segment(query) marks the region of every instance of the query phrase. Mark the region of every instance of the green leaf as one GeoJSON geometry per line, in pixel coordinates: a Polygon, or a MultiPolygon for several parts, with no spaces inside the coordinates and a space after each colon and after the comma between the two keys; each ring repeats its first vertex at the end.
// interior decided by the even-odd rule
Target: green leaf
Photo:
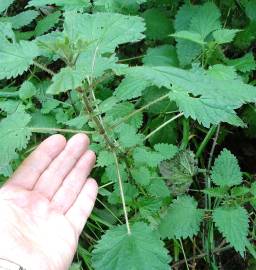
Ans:
{"type": "Polygon", "coordinates": [[[0,43],[0,80],[6,78],[8,79],[17,77],[19,75],[23,74],[33,63],[33,59],[40,55],[37,46],[32,42],[26,41],[22,41],[19,43],[11,43],[8,41],[0,43]]]}
{"type": "Polygon", "coordinates": [[[89,7],[89,0],[71,0],[73,1],[67,0],[30,0],[28,5],[29,7],[32,6],[39,7],[47,5],[56,5],[62,7],[66,10],[80,10],[89,7]]]}
{"type": "Polygon", "coordinates": [[[211,178],[216,185],[218,185],[222,187],[228,186],[239,185],[242,181],[242,175],[238,162],[236,158],[229,150],[225,149],[224,149],[215,161],[214,165],[211,172],[211,178]]]}
{"type": "Polygon", "coordinates": [[[119,129],[118,134],[119,132],[119,141],[121,145],[122,146],[126,148],[132,147],[137,145],[141,145],[143,142],[144,136],[141,134],[137,134],[137,130],[133,127],[130,125],[123,123],[124,124],[120,125],[118,129],[119,129]]]}
{"type": "Polygon", "coordinates": [[[69,90],[75,89],[80,86],[82,85],[83,75],[82,73],[70,67],[66,67],[61,69],[59,73],[55,75],[52,79],[53,82],[47,90],[48,95],[49,94],[53,94],[53,95],[68,91],[69,90]]]}
{"type": "Polygon", "coordinates": [[[150,48],[148,49],[146,54],[143,59],[143,61],[144,65],[151,66],[178,66],[178,62],[177,55],[175,47],[174,47],[170,45],[164,45],[153,48],[150,48]]]}
{"type": "Polygon", "coordinates": [[[43,20],[38,21],[37,25],[35,29],[35,35],[38,36],[39,36],[47,32],[53,28],[59,21],[61,14],[61,13],[59,10],[48,15],[42,19],[43,20]]]}
{"type": "Polygon", "coordinates": [[[125,225],[113,228],[106,233],[98,243],[93,252],[92,263],[94,270],[120,270],[118,269],[127,270],[142,270],[155,269],[168,270],[171,268],[168,264],[170,261],[170,256],[168,256],[167,251],[164,247],[164,243],[160,241],[158,235],[154,232],[144,223],[135,223],[131,228],[131,235],[127,234],[125,225]]]}
{"type": "Polygon", "coordinates": [[[19,97],[23,100],[29,99],[30,98],[35,95],[36,91],[36,87],[29,81],[24,81],[19,90],[19,97]]]}
{"type": "Polygon", "coordinates": [[[231,190],[231,196],[240,197],[240,196],[244,196],[251,191],[250,190],[250,189],[244,186],[239,186],[237,187],[233,187],[231,190]]]}
{"type": "Polygon", "coordinates": [[[12,29],[12,27],[11,23],[5,22],[1,22],[0,20],[0,41],[2,38],[3,42],[6,42],[6,38],[10,39],[13,42],[15,42],[15,35],[12,29]]]}
{"type": "Polygon", "coordinates": [[[125,70],[126,77],[116,90],[115,94],[122,92],[122,98],[130,99],[141,94],[144,88],[155,85],[160,88],[163,87],[170,89],[170,94],[171,100],[175,101],[184,113],[186,117],[190,116],[201,123],[206,127],[208,127],[212,124],[217,124],[221,122],[227,122],[233,125],[244,126],[244,124],[236,114],[235,109],[239,108],[242,104],[256,100],[256,91],[255,87],[245,84],[241,81],[236,79],[230,79],[214,78],[203,71],[194,72],[196,71],[194,70],[189,71],[172,67],[152,67],[145,66],[141,67],[133,67],[125,70]]]}
{"type": "Polygon", "coordinates": [[[234,67],[237,70],[244,73],[252,71],[256,69],[256,63],[253,54],[250,52],[243,56],[244,57],[233,59],[229,59],[227,60],[227,64],[234,67]]]}
{"type": "Polygon", "coordinates": [[[242,30],[234,29],[220,29],[213,32],[213,37],[218,44],[223,44],[231,42],[234,40],[236,33],[240,32],[242,30]]]}
{"type": "Polygon", "coordinates": [[[164,159],[171,159],[177,154],[179,150],[177,146],[169,144],[161,143],[154,145],[154,149],[158,152],[163,155],[164,159]]]}
{"type": "Polygon", "coordinates": [[[237,207],[220,207],[214,210],[213,215],[213,219],[218,229],[223,235],[226,239],[235,249],[238,252],[243,256],[245,251],[249,226],[249,221],[247,212],[243,207],[239,206],[237,207]]]}
{"type": "Polygon", "coordinates": [[[248,1],[244,1],[245,3],[245,11],[246,15],[251,19],[249,20],[256,21],[256,11],[255,13],[256,7],[256,1],[254,0],[250,0],[248,1]]]}
{"type": "Polygon", "coordinates": [[[12,6],[12,3],[16,0],[4,0],[0,1],[0,13],[4,12],[11,4],[12,6]]]}
{"type": "Polygon", "coordinates": [[[207,74],[214,78],[220,80],[218,79],[225,80],[240,80],[240,79],[234,67],[222,65],[223,64],[217,64],[212,66],[207,70],[207,74]]]}
{"type": "Polygon", "coordinates": [[[11,23],[13,28],[14,29],[18,29],[23,27],[29,24],[35,19],[37,18],[39,14],[37,11],[32,10],[29,10],[22,12],[12,17],[6,17],[0,18],[0,21],[7,22],[11,23]]]}
{"type": "Polygon", "coordinates": [[[166,39],[171,32],[172,31],[171,22],[170,18],[167,17],[166,13],[162,11],[159,9],[147,9],[142,15],[145,20],[146,24],[146,32],[145,32],[148,39],[159,40],[166,39]]]}
{"type": "Polygon", "coordinates": [[[15,158],[17,154],[16,151],[20,151],[26,147],[31,135],[31,131],[27,128],[27,124],[28,124],[30,120],[30,116],[23,112],[19,111],[14,113],[1,121],[0,124],[0,150],[1,148],[0,157],[0,165],[5,165],[15,158]]]}
{"type": "Polygon", "coordinates": [[[65,14],[64,30],[64,34],[69,37],[70,40],[74,42],[81,40],[91,43],[90,47],[94,53],[95,49],[101,53],[113,52],[118,45],[130,42],[136,42],[143,39],[144,35],[142,33],[145,29],[145,25],[142,18],[135,16],[127,16],[119,14],[111,13],[82,14],[70,12],[65,14]]]}
{"type": "Polygon", "coordinates": [[[115,12],[119,13],[132,14],[137,13],[141,3],[148,1],[146,0],[140,0],[142,1],[134,0],[126,0],[125,2],[122,0],[95,0],[94,3],[94,5],[97,11],[99,10],[100,11],[115,12]]]}
{"type": "Polygon", "coordinates": [[[82,73],[85,78],[96,78],[101,76],[108,70],[114,70],[119,68],[123,66],[115,63],[119,60],[113,55],[110,57],[104,57],[100,56],[97,52],[93,52],[92,50],[88,50],[85,52],[81,53],[78,57],[76,61],[76,66],[75,64],[76,69],[82,73]]]}
{"type": "Polygon", "coordinates": [[[177,153],[172,160],[164,161],[160,163],[159,169],[161,174],[167,181],[168,186],[170,186],[171,193],[174,195],[180,195],[186,193],[193,181],[193,177],[197,172],[197,161],[193,152],[188,150],[177,153]]]}
{"type": "Polygon", "coordinates": [[[210,34],[214,31],[221,28],[221,25],[220,20],[221,14],[219,10],[215,4],[211,2],[208,2],[203,5],[199,7],[197,14],[191,19],[190,29],[188,30],[196,32],[201,35],[201,36],[204,40],[210,34]]]}
{"type": "Polygon", "coordinates": [[[150,167],[156,167],[164,158],[162,155],[162,154],[152,151],[151,151],[145,147],[137,147],[134,151],[133,155],[134,161],[139,163],[148,165],[150,167]]]}
{"type": "MultiPolygon", "coordinates": [[[[176,47],[179,60],[181,65],[185,66],[189,64],[200,54],[201,50],[201,46],[188,40],[176,39],[177,43],[176,47]]],[[[199,8],[199,6],[194,5],[190,5],[184,4],[186,5],[181,6],[176,15],[174,23],[176,33],[183,30],[188,31],[190,30],[191,19],[197,15],[199,8]]]]}
{"type": "Polygon", "coordinates": [[[170,197],[170,192],[164,180],[160,179],[156,179],[152,181],[152,182],[148,188],[148,192],[153,196],[157,197],[158,198],[163,198],[170,197]]]}
{"type": "Polygon", "coordinates": [[[160,225],[159,229],[161,234],[164,238],[168,237],[169,239],[174,238],[181,239],[181,238],[185,239],[189,237],[191,238],[198,233],[203,216],[203,210],[197,208],[197,204],[196,200],[192,197],[188,196],[182,196],[175,199],[169,208],[167,213],[164,217],[160,225]]]}
{"type": "Polygon", "coordinates": [[[101,167],[109,166],[115,164],[115,160],[112,152],[104,150],[102,151],[100,151],[98,155],[97,161],[97,165],[101,167]]]}
{"type": "Polygon", "coordinates": [[[151,176],[149,169],[147,167],[141,166],[142,167],[132,169],[131,172],[132,175],[137,184],[144,186],[145,186],[149,185],[151,176]]]}
{"type": "Polygon", "coordinates": [[[198,44],[203,45],[207,43],[203,40],[203,39],[201,35],[199,33],[183,30],[178,32],[177,32],[171,35],[172,36],[176,38],[181,39],[188,40],[198,44]]]}
{"type": "Polygon", "coordinates": [[[176,90],[170,93],[170,99],[175,101],[179,109],[179,110],[183,112],[185,117],[190,117],[195,120],[196,120],[205,127],[209,128],[211,124],[217,124],[221,122],[226,122],[232,125],[239,126],[245,126],[243,122],[236,114],[233,110],[223,106],[222,104],[220,105],[216,104],[216,100],[212,98],[195,97],[191,96],[187,93],[181,89],[174,89],[176,90]]]}

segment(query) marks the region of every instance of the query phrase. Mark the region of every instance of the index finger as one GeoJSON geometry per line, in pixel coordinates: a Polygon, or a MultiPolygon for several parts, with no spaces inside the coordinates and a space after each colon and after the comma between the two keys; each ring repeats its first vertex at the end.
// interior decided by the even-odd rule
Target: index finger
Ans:
{"type": "Polygon", "coordinates": [[[10,184],[16,185],[29,190],[33,188],[41,174],[44,172],[51,163],[61,152],[64,148],[66,144],[66,139],[61,135],[57,134],[51,136],[44,141],[26,158],[7,183],[7,185],[10,184]]]}

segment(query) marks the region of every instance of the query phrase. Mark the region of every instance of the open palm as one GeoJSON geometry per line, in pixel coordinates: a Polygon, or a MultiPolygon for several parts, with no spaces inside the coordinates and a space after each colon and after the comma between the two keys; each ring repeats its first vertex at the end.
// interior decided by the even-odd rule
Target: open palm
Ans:
{"type": "Polygon", "coordinates": [[[95,162],[95,156],[93,152],[88,149],[89,140],[86,135],[80,134],[76,134],[67,143],[63,136],[59,135],[53,135],[43,142],[23,163],[7,183],[0,190],[0,230],[1,234],[0,249],[0,258],[4,258],[15,262],[23,266],[28,270],[32,269],[49,270],[67,270],[72,261],[76,249],[79,236],[93,208],[97,193],[97,185],[94,179],[87,179],[95,162]]]}

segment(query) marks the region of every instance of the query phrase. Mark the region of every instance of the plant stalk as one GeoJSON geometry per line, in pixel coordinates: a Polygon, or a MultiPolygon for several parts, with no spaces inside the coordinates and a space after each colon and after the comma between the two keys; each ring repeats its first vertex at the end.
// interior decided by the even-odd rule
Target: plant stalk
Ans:
{"type": "Polygon", "coordinates": [[[125,219],[127,230],[128,235],[132,234],[131,233],[130,225],[129,222],[128,215],[126,207],[125,198],[123,189],[123,185],[121,175],[120,173],[118,161],[116,153],[113,150],[113,153],[115,161],[116,168],[118,180],[120,191],[121,198],[122,202],[123,208],[125,219]]]}

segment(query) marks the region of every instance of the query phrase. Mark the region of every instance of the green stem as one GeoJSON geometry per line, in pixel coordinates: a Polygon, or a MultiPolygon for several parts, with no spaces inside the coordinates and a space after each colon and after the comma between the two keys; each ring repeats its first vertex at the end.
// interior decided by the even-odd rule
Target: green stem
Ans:
{"type": "Polygon", "coordinates": [[[42,70],[46,72],[52,76],[56,75],[55,74],[54,72],[46,67],[40,63],[34,60],[33,63],[33,64],[42,70]]]}
{"type": "Polygon", "coordinates": [[[14,92],[6,92],[0,91],[0,98],[6,98],[15,97],[19,97],[19,92],[18,91],[14,92]]]}
{"type": "Polygon", "coordinates": [[[204,139],[200,145],[196,153],[196,158],[200,158],[207,145],[213,136],[214,136],[217,126],[215,125],[211,127],[207,133],[204,139]]]}
{"type": "Polygon", "coordinates": [[[140,108],[136,110],[124,117],[118,122],[110,127],[109,129],[111,129],[111,130],[118,126],[124,122],[125,122],[132,117],[138,113],[146,109],[156,103],[160,101],[169,97],[169,94],[166,94],[162,96],[151,102],[140,108]]]}
{"type": "Polygon", "coordinates": [[[185,113],[180,113],[178,114],[167,121],[165,122],[161,125],[146,136],[144,140],[147,140],[156,133],[167,125],[179,118],[183,116],[184,114],[185,113]]]}
{"type": "Polygon", "coordinates": [[[180,149],[185,150],[187,148],[189,141],[189,119],[185,118],[183,120],[183,137],[182,142],[180,148],[180,149]]]}
{"type": "Polygon", "coordinates": [[[76,133],[92,134],[95,132],[93,131],[76,130],[71,129],[67,129],[53,128],[36,127],[30,127],[28,128],[32,131],[30,132],[36,133],[40,133],[45,132],[49,133],[56,132],[67,133],[71,133],[78,134],[76,133]]]}
{"type": "Polygon", "coordinates": [[[125,219],[127,230],[128,235],[132,234],[131,233],[130,225],[129,222],[128,215],[126,207],[125,198],[123,189],[123,185],[121,176],[120,172],[119,165],[116,153],[113,150],[113,157],[114,155],[116,169],[118,180],[120,192],[120,194],[122,202],[123,208],[125,219]]]}
{"type": "Polygon", "coordinates": [[[189,267],[186,256],[184,249],[183,244],[181,239],[179,239],[180,244],[184,258],[187,270],[190,270],[189,267]]]}

